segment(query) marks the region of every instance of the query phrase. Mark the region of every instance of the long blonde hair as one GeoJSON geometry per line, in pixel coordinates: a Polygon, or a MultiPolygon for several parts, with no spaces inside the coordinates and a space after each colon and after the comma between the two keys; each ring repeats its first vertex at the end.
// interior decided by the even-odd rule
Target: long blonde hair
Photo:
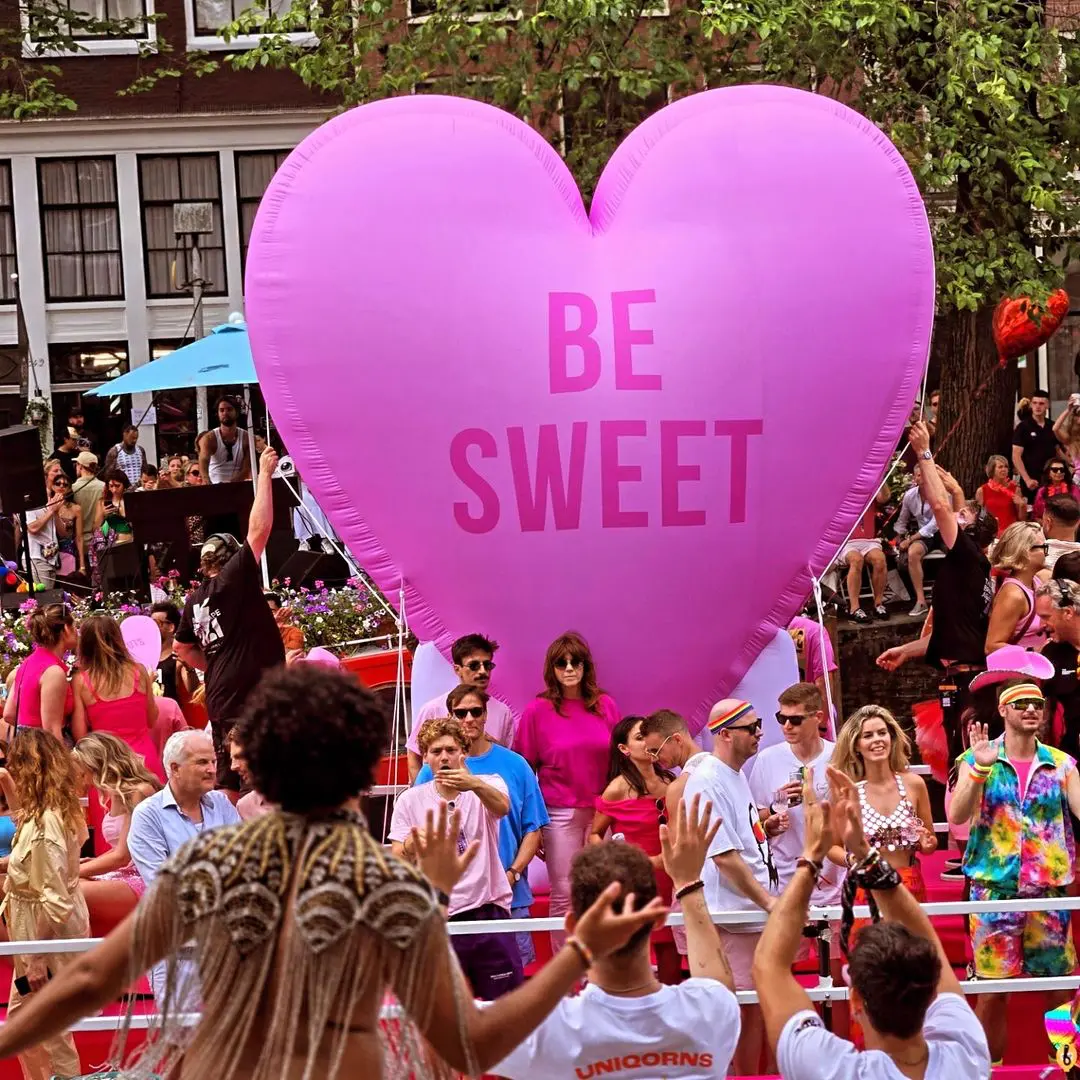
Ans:
{"type": "Polygon", "coordinates": [[[129,814],[136,804],[135,796],[142,785],[150,785],[154,791],[160,790],[162,785],[159,779],[147,769],[141,756],[135,754],[126,742],[111,734],[100,732],[94,732],[86,736],[77,743],[72,752],[77,761],[88,771],[95,787],[118,802],[129,814]]]}
{"type": "Polygon", "coordinates": [[[79,650],[80,669],[91,683],[93,692],[99,696],[110,698],[119,694],[138,669],[124,641],[119,624],[111,615],[93,614],[85,618],[80,625],[79,650]]]}
{"type": "Polygon", "coordinates": [[[60,815],[67,830],[79,836],[85,829],[85,820],[78,794],[76,776],[71,756],[61,741],[41,728],[22,727],[13,742],[7,758],[9,771],[19,800],[19,829],[28,821],[40,822],[45,811],[52,810],[60,815]]]}
{"type": "Polygon", "coordinates": [[[888,764],[892,773],[901,773],[907,769],[911,752],[910,740],[890,711],[878,705],[868,705],[856,709],[849,717],[839,732],[831,762],[833,766],[856,780],[863,780],[866,776],[865,768],[861,753],[856,748],[864,723],[871,719],[881,719],[890,732],[891,744],[888,764]]]}

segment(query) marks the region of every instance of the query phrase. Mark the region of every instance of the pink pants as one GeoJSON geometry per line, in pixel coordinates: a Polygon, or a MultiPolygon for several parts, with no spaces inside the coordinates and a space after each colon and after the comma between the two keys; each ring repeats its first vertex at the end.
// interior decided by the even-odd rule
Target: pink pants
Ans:
{"type": "MultiPolygon", "coordinates": [[[[556,807],[548,809],[550,824],[542,828],[542,839],[550,887],[549,911],[550,917],[564,917],[570,908],[570,868],[573,857],[586,844],[594,814],[592,808],[566,808],[556,807]]],[[[557,952],[563,945],[566,935],[560,931],[553,931],[551,935],[552,952],[557,952]]]]}

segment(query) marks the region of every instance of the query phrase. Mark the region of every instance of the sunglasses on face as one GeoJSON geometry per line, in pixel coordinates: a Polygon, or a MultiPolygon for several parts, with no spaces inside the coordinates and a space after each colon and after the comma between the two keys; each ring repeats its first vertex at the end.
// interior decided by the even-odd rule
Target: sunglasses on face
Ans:
{"type": "Polygon", "coordinates": [[[650,756],[655,759],[659,757],[659,755],[668,741],[674,737],[674,733],[666,737],[659,746],[654,749],[646,748],[646,753],[650,756]]]}
{"type": "Polygon", "coordinates": [[[481,671],[490,672],[494,669],[495,665],[494,661],[490,660],[472,660],[464,665],[470,672],[477,673],[481,671]]]}
{"type": "Polygon", "coordinates": [[[798,728],[809,718],[807,714],[786,715],[778,711],[775,715],[776,720],[781,726],[788,725],[798,728]]]}
{"type": "Polygon", "coordinates": [[[1064,475],[1064,468],[1060,467],[1050,468],[1049,473],[1051,475],[1064,475]]]}
{"type": "Polygon", "coordinates": [[[1037,710],[1041,710],[1044,705],[1044,701],[1036,699],[1027,699],[1008,703],[1009,707],[1017,711],[1024,712],[1031,708],[1037,710]]]}
{"type": "Polygon", "coordinates": [[[471,707],[455,708],[452,710],[455,718],[462,720],[468,717],[479,719],[484,715],[485,709],[481,706],[471,707]]]}
{"type": "Polygon", "coordinates": [[[1031,546],[1030,551],[1038,551],[1040,550],[1044,552],[1044,554],[1048,554],[1049,550],[1049,546],[1048,541],[1040,544],[1035,544],[1031,546]]]}
{"type": "Polygon", "coordinates": [[[762,731],[762,721],[759,719],[748,725],[733,725],[727,728],[728,731],[743,731],[757,734],[762,731]]]}
{"type": "Polygon", "coordinates": [[[584,666],[584,660],[579,658],[568,657],[564,657],[554,662],[554,668],[562,670],[571,670],[584,666]]]}

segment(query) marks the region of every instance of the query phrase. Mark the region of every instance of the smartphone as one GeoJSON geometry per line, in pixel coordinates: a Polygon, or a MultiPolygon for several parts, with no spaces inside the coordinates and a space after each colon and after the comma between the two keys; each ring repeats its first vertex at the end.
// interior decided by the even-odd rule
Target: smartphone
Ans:
{"type": "MultiPolygon", "coordinates": [[[[32,989],[28,977],[25,975],[15,978],[14,984],[19,994],[25,997],[32,993],[32,989]]],[[[51,970],[47,969],[47,979],[51,980],[53,976],[51,970]]]]}

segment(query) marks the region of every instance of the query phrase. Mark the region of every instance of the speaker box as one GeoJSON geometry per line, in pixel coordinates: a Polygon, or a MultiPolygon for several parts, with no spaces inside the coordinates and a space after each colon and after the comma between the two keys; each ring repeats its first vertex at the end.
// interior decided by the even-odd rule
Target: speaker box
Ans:
{"type": "Polygon", "coordinates": [[[281,565],[272,577],[283,582],[287,578],[293,587],[306,586],[312,587],[315,581],[320,580],[332,587],[343,585],[349,575],[348,566],[341,557],[331,552],[314,552],[302,547],[294,551],[281,565]]]}
{"type": "Polygon", "coordinates": [[[40,441],[37,427],[28,426],[13,426],[0,431],[0,511],[9,515],[15,515],[44,506],[47,501],[40,441]]]}
{"type": "Polygon", "coordinates": [[[16,610],[24,603],[31,598],[37,601],[38,605],[43,607],[50,604],[67,602],[63,589],[49,589],[31,594],[5,590],[0,595],[0,610],[7,611],[16,610]]]}

